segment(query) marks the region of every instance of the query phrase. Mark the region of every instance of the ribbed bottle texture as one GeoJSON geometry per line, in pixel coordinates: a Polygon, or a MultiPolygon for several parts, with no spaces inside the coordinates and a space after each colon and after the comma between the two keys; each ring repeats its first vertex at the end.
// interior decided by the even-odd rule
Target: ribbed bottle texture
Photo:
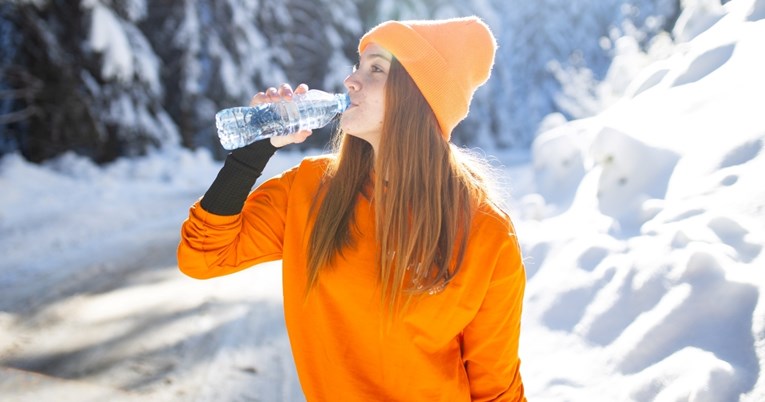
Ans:
{"type": "Polygon", "coordinates": [[[324,127],[337,115],[345,111],[350,103],[349,96],[345,94],[333,94],[317,90],[310,90],[305,93],[293,95],[292,101],[286,101],[271,103],[265,103],[252,107],[234,107],[219,111],[215,116],[218,135],[224,149],[231,150],[243,147],[258,140],[280,135],[286,135],[302,130],[310,130],[324,127]]]}

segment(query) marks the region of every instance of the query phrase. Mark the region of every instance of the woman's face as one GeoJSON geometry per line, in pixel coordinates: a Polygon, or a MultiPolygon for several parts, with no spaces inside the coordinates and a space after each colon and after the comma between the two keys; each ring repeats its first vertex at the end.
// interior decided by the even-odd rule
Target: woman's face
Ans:
{"type": "Polygon", "coordinates": [[[344,133],[363,139],[371,144],[376,153],[380,139],[385,111],[385,87],[392,58],[392,54],[374,43],[367,46],[360,56],[359,64],[354,67],[354,72],[343,81],[349,92],[351,100],[351,106],[342,114],[340,126],[344,133]]]}

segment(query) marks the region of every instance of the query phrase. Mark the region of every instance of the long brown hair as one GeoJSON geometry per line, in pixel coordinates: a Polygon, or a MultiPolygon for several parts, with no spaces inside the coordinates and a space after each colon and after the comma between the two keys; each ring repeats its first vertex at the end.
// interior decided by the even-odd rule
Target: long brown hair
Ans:
{"type": "Polygon", "coordinates": [[[308,290],[317,283],[320,271],[331,264],[334,256],[353,244],[354,209],[359,195],[370,197],[374,201],[381,296],[392,313],[405,293],[407,303],[412,295],[440,292],[460,270],[472,217],[479,203],[490,201],[483,176],[463,151],[444,140],[432,110],[412,79],[398,61],[393,58],[386,82],[385,117],[377,156],[373,154],[372,147],[364,140],[339,133],[335,140],[336,157],[330,164],[316,202],[320,202],[308,245],[308,290]]]}

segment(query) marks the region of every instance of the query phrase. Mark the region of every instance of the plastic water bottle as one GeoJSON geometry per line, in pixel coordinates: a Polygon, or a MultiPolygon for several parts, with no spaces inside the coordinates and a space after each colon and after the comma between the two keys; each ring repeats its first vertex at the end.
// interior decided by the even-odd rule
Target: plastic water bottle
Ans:
{"type": "Polygon", "coordinates": [[[285,101],[261,104],[251,107],[234,107],[219,111],[215,116],[218,135],[224,149],[231,150],[243,147],[256,141],[274,136],[290,134],[301,130],[321,128],[328,124],[335,116],[343,112],[348,108],[350,101],[348,94],[334,94],[314,89],[302,94],[294,94],[291,101],[285,101]]]}

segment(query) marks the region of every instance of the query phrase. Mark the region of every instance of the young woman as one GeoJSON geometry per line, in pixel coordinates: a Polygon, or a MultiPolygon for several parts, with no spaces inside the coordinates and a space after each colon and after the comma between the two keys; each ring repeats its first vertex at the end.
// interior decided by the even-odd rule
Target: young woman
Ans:
{"type": "MultiPolygon", "coordinates": [[[[370,30],[359,42],[359,63],[344,81],[353,104],[342,114],[333,155],[307,158],[299,165],[249,191],[276,148],[305,139],[311,132],[301,132],[258,142],[232,152],[205,196],[191,208],[178,251],[179,268],[188,275],[200,279],[230,274],[262,262],[282,259],[285,318],[298,373],[307,401],[525,401],[517,350],[525,276],[519,246],[509,217],[499,208],[477,163],[448,141],[453,127],[467,115],[473,92],[489,78],[497,45],[486,24],[474,17],[431,21],[389,21],[370,30]]],[[[255,95],[252,104],[289,99],[294,94],[288,84],[255,95]]],[[[307,91],[303,84],[295,92],[307,91]]]]}

